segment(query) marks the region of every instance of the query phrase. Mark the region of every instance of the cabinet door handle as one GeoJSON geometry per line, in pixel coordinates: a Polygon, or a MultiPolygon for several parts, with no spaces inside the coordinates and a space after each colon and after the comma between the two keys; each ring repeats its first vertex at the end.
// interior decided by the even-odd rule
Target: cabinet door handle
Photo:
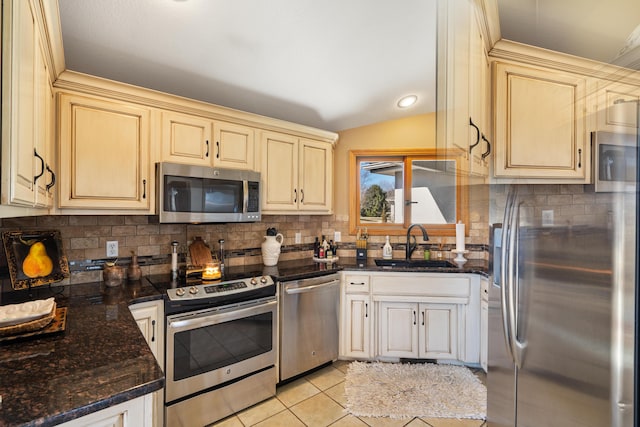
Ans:
{"type": "Polygon", "coordinates": [[[422,322],[421,323],[423,327],[425,324],[425,313],[423,310],[421,313],[422,318],[422,322]]]}
{"type": "Polygon", "coordinates": [[[416,325],[417,323],[417,319],[416,312],[414,309],[413,314],[413,319],[414,317],[413,324],[416,325]]]}
{"type": "Polygon", "coordinates": [[[151,325],[152,323],[152,333],[151,342],[155,342],[155,334],[156,320],[152,320],[151,325]]]}
{"type": "Polygon", "coordinates": [[[487,144],[487,151],[482,154],[481,156],[482,160],[483,160],[490,155],[491,151],[491,144],[486,138],[484,134],[483,133],[481,137],[487,144]]]}
{"type": "Polygon", "coordinates": [[[368,303],[365,303],[365,318],[368,318],[368,303]]]}
{"type": "Polygon", "coordinates": [[[297,189],[294,189],[294,203],[297,203],[297,189]]]}
{"type": "Polygon", "coordinates": [[[365,284],[365,282],[349,282],[350,285],[359,285],[364,286],[365,284]]]}
{"type": "Polygon", "coordinates": [[[582,156],[582,149],[578,149],[578,168],[581,168],[582,156]]]}
{"type": "Polygon", "coordinates": [[[41,164],[41,172],[37,175],[34,176],[33,183],[35,184],[37,180],[38,179],[44,174],[45,170],[45,163],[43,158],[38,154],[36,149],[34,147],[34,156],[38,158],[40,160],[41,164]]]}
{"type": "Polygon", "coordinates": [[[474,124],[471,117],[469,119],[469,125],[475,128],[476,132],[476,142],[469,147],[469,154],[480,142],[480,131],[478,127],[474,124]]]}
{"type": "Polygon", "coordinates": [[[55,185],[56,181],[56,178],[55,174],[49,166],[47,163],[46,168],[46,169],[51,175],[51,181],[46,186],[46,191],[49,192],[51,188],[55,185]]]}
{"type": "Polygon", "coordinates": [[[300,202],[303,203],[304,203],[304,193],[302,188],[300,192],[301,194],[301,198],[300,202]]]}
{"type": "Polygon", "coordinates": [[[207,140],[205,141],[206,145],[206,150],[205,157],[209,157],[209,141],[207,140]]]}
{"type": "Polygon", "coordinates": [[[219,141],[216,141],[216,145],[217,149],[216,158],[220,158],[220,146],[219,141]]]}
{"type": "Polygon", "coordinates": [[[146,181],[147,183],[146,179],[143,179],[143,193],[142,198],[145,199],[146,199],[146,181]]]}

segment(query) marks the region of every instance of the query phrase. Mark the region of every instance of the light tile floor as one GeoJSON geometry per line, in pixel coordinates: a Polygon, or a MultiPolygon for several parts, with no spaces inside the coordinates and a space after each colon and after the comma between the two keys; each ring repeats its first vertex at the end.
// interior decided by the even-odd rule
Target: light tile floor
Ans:
{"type": "Polygon", "coordinates": [[[352,415],[345,409],[346,401],[344,387],[348,361],[337,361],[331,365],[292,382],[288,383],[277,388],[276,396],[213,424],[217,427],[246,427],[250,426],[269,427],[382,427],[486,427],[485,421],[480,420],[465,420],[442,418],[417,418],[401,420],[388,418],[356,417],[352,415]]]}

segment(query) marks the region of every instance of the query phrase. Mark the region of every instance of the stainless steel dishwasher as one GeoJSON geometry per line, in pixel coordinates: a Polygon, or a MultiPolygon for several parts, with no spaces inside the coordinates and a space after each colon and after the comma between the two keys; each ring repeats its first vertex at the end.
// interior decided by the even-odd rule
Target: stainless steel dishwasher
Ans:
{"type": "Polygon", "coordinates": [[[280,344],[279,361],[280,381],[286,380],[328,362],[336,360],[338,356],[339,281],[339,274],[330,274],[323,276],[300,280],[280,282],[279,294],[280,300],[280,344]]]}

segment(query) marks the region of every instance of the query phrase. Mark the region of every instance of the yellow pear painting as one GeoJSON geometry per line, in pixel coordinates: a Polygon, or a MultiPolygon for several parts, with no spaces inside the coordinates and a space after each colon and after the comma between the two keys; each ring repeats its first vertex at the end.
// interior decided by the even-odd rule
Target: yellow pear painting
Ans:
{"type": "Polygon", "coordinates": [[[30,278],[45,277],[51,274],[53,270],[53,262],[46,252],[46,248],[42,242],[36,242],[31,246],[28,254],[23,261],[22,270],[25,275],[30,278]]]}

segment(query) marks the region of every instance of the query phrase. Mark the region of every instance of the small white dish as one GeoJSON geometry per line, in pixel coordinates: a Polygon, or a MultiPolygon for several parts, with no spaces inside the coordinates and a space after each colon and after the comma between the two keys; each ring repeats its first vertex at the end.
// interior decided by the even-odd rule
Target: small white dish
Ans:
{"type": "Polygon", "coordinates": [[[47,316],[51,313],[55,304],[55,299],[52,297],[45,300],[30,301],[23,303],[0,306],[0,327],[3,327],[15,325],[47,316]]]}

